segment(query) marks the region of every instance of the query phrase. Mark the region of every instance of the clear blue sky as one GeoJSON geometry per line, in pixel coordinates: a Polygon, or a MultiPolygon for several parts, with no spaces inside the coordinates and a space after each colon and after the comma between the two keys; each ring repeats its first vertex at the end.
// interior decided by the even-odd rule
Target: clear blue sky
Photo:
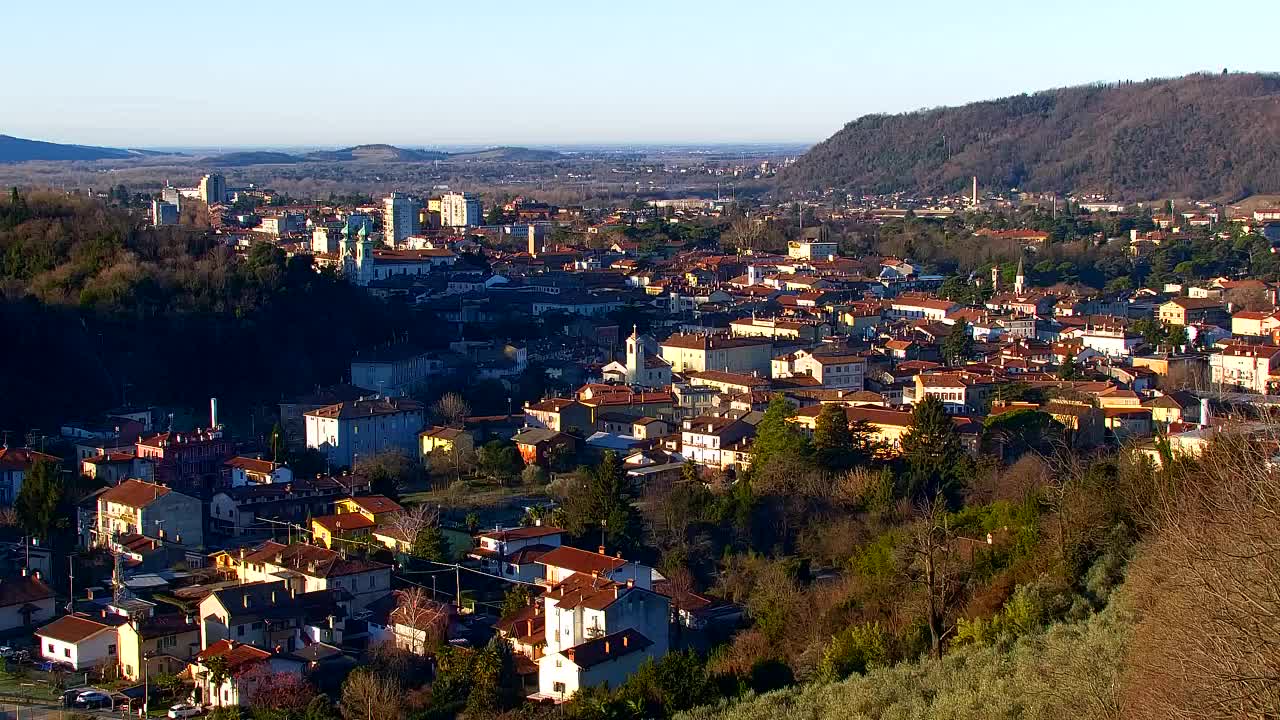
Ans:
{"type": "Polygon", "coordinates": [[[1276,0],[1123,0],[1062,2],[789,0],[620,0],[418,0],[349,2],[274,0],[203,3],[142,0],[5,0],[1,59],[8,70],[0,102],[0,133],[64,142],[131,146],[338,145],[379,142],[407,145],[461,143],[516,144],[651,141],[817,141],[863,113],[908,110],[1094,81],[1176,75],[1197,70],[1277,70],[1276,0]]]}

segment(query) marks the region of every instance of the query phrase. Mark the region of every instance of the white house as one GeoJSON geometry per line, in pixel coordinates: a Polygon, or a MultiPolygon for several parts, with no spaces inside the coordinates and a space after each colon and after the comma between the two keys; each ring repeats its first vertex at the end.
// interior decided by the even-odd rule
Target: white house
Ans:
{"type": "Polygon", "coordinates": [[[493,530],[477,535],[478,545],[468,553],[468,557],[479,559],[486,570],[521,582],[533,582],[544,579],[545,566],[538,562],[549,552],[561,546],[564,531],[558,527],[536,526],[493,530]]]}
{"type": "Polygon", "coordinates": [[[306,447],[320,450],[334,467],[350,467],[361,457],[367,457],[389,450],[399,451],[410,457],[417,456],[418,432],[424,427],[424,409],[422,403],[410,399],[375,396],[327,406],[305,412],[306,447]]]}
{"type": "Polygon", "coordinates": [[[215,707],[239,706],[247,704],[254,689],[257,674],[253,671],[260,666],[266,672],[277,673],[284,672],[301,674],[306,666],[302,660],[279,656],[258,648],[225,640],[221,640],[204,649],[197,655],[196,662],[192,665],[191,674],[201,692],[201,701],[215,707]],[[214,683],[207,664],[215,656],[225,661],[226,677],[214,683]]]}
{"type": "Polygon", "coordinates": [[[1280,348],[1265,346],[1243,345],[1230,345],[1221,352],[1209,356],[1210,380],[1213,385],[1227,389],[1263,394],[1267,393],[1267,386],[1273,372],[1280,367],[1280,348]]]}
{"type": "MultiPolygon", "coordinates": [[[[633,580],[617,581],[599,573],[586,574],[574,572],[553,585],[544,596],[545,644],[539,663],[539,689],[533,698],[560,701],[568,699],[581,688],[602,685],[617,687],[646,660],[660,658],[667,653],[670,622],[670,602],[667,597],[640,586],[633,580]]],[[[600,559],[621,562],[619,558],[597,555],[600,559]]],[[[585,564],[585,558],[575,556],[571,562],[585,564]]],[[[624,567],[620,566],[611,571],[614,575],[624,567]]],[[[593,553],[578,551],[589,557],[593,553]]]]}
{"type": "Polygon", "coordinates": [[[1128,332],[1123,329],[1097,328],[1088,328],[1080,336],[1084,347],[1095,350],[1109,357],[1127,357],[1132,355],[1135,349],[1143,343],[1142,336],[1128,332]]]}
{"type": "Polygon", "coordinates": [[[711,416],[684,419],[681,435],[681,454],[687,459],[701,465],[718,468],[723,468],[731,464],[726,462],[724,450],[753,432],[753,428],[746,423],[732,418],[711,416]]]}
{"type": "Polygon", "coordinates": [[[53,590],[40,578],[39,573],[28,574],[25,568],[21,577],[0,579],[0,635],[23,628],[30,628],[53,618],[55,607],[53,590]]]}
{"type": "Polygon", "coordinates": [[[83,614],[63,616],[38,629],[35,634],[40,646],[40,657],[78,671],[117,664],[117,631],[116,626],[83,614]]]}

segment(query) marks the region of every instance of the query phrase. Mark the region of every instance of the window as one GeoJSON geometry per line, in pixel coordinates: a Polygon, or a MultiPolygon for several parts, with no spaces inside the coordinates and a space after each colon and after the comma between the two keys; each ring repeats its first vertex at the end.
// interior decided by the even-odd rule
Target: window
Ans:
{"type": "Polygon", "coordinates": [[[237,628],[237,636],[243,636],[245,631],[244,626],[245,625],[238,625],[237,628]]]}
{"type": "Polygon", "coordinates": [[[47,652],[52,653],[50,654],[56,653],[54,644],[52,643],[48,643],[47,646],[47,652]]]}
{"type": "Polygon", "coordinates": [[[110,644],[108,647],[108,654],[115,655],[118,647],[114,644],[110,644]]]}
{"type": "Polygon", "coordinates": [[[63,651],[64,657],[68,657],[68,659],[71,655],[69,646],[63,649],[63,651]]]}
{"type": "Polygon", "coordinates": [[[261,622],[256,622],[252,624],[252,629],[257,630],[259,630],[263,628],[263,623],[261,622]]]}
{"type": "Polygon", "coordinates": [[[553,682],[553,688],[554,692],[563,694],[566,690],[566,685],[562,682],[553,682]]]}

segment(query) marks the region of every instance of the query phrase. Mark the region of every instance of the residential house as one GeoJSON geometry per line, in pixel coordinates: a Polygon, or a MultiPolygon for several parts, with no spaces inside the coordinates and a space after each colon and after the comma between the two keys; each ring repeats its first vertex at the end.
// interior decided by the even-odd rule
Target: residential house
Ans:
{"type": "Polygon", "coordinates": [[[359,496],[335,500],[334,513],[313,518],[311,525],[313,539],[324,548],[333,548],[335,539],[362,541],[368,538],[382,525],[404,509],[399,504],[382,495],[359,496]]]}
{"type": "Polygon", "coordinates": [[[1221,300],[1210,298],[1200,298],[1178,297],[1158,306],[1156,318],[1173,325],[1188,325],[1202,323],[1223,326],[1227,326],[1230,320],[1225,304],[1221,300]]]}
{"type": "Polygon", "coordinates": [[[890,301],[884,315],[891,318],[914,319],[926,319],[936,321],[942,321],[950,314],[961,307],[952,301],[928,297],[908,296],[903,296],[890,301]]]}
{"type": "Polygon", "coordinates": [[[535,526],[503,529],[497,529],[477,535],[477,545],[468,552],[468,557],[478,560],[486,571],[522,582],[533,582],[544,579],[545,567],[538,561],[549,552],[561,546],[564,531],[559,528],[544,526],[535,526]]]}
{"type": "Polygon", "coordinates": [[[1233,336],[1242,337],[1271,337],[1280,327],[1280,311],[1252,311],[1242,310],[1233,314],[1231,320],[1231,332],[1233,336]]]}
{"type": "Polygon", "coordinates": [[[171,489],[163,485],[130,479],[104,491],[97,498],[96,544],[102,548],[140,536],[191,547],[202,547],[204,543],[203,532],[204,514],[200,500],[171,489]]]}
{"type": "Polygon", "coordinates": [[[667,653],[670,622],[670,600],[637,582],[611,580],[600,575],[575,572],[552,585],[543,597],[544,611],[545,645],[539,663],[539,691],[532,698],[565,701],[582,688],[599,686],[618,687],[646,661],[660,658],[667,653]]]}
{"type": "Polygon", "coordinates": [[[866,359],[858,354],[835,354],[817,353],[801,350],[794,353],[791,363],[791,374],[813,377],[825,388],[863,390],[866,371],[866,359]]]}
{"type": "Polygon", "coordinates": [[[463,429],[439,426],[432,426],[419,433],[419,451],[424,464],[430,465],[429,459],[434,452],[452,458],[463,458],[471,456],[474,452],[474,440],[470,432],[463,429]]]}
{"type": "Polygon", "coordinates": [[[35,635],[39,644],[39,655],[44,659],[76,671],[104,669],[114,667],[117,662],[117,639],[116,625],[108,622],[108,618],[98,617],[78,613],[60,617],[36,630],[35,635]]]}
{"type": "Polygon", "coordinates": [[[743,439],[754,435],[754,427],[743,421],[728,417],[702,416],[683,420],[682,424],[681,441],[681,453],[686,459],[698,464],[721,469],[731,467],[732,463],[726,463],[722,451],[743,439]]]}
{"type": "Polygon", "coordinates": [[[31,573],[25,567],[20,576],[0,578],[0,636],[7,636],[11,633],[24,630],[29,631],[36,626],[51,619],[55,613],[54,591],[41,579],[39,572],[31,573]]]}
{"type": "Polygon", "coordinates": [[[149,459],[138,458],[131,449],[127,452],[109,452],[84,458],[80,463],[80,473],[108,485],[116,485],[127,478],[135,478],[150,482],[154,481],[155,473],[155,462],[149,459]]]}
{"type": "Polygon", "coordinates": [[[147,677],[156,677],[162,674],[177,674],[184,670],[189,662],[201,648],[199,626],[182,614],[152,615],[140,618],[130,618],[117,628],[118,644],[118,662],[122,676],[127,680],[140,681],[147,677]]]}
{"type": "Polygon", "coordinates": [[[342,643],[345,628],[347,593],[334,589],[299,592],[290,589],[285,580],[254,582],[217,589],[199,602],[199,624],[200,646],[206,649],[219,641],[228,640],[278,652],[290,652],[315,642],[342,643]]]}
{"type": "Polygon", "coordinates": [[[382,397],[378,396],[327,406],[305,413],[306,441],[307,447],[320,450],[334,467],[352,467],[360,457],[369,457],[385,451],[398,451],[413,458],[418,452],[418,434],[423,426],[424,410],[422,403],[411,399],[382,397]]]}
{"type": "Polygon", "coordinates": [[[530,427],[516,434],[512,439],[521,457],[527,465],[547,465],[558,454],[565,454],[572,455],[576,450],[576,441],[571,435],[544,428],[536,428],[530,427]]]}
{"type": "MultiPolygon", "coordinates": [[[[913,412],[868,405],[847,405],[843,408],[849,423],[864,423],[872,430],[871,439],[885,447],[887,452],[895,455],[901,447],[901,439],[914,427],[913,412]]],[[[981,425],[967,417],[955,416],[952,420],[961,438],[962,443],[971,454],[978,451],[981,425]]],[[[817,418],[823,409],[822,403],[796,409],[791,421],[807,434],[811,435],[815,431],[817,418]]]]}
{"type": "Polygon", "coordinates": [[[1272,374],[1280,365],[1280,347],[1236,344],[1227,346],[1223,351],[1209,356],[1210,381],[1213,385],[1231,391],[1265,394],[1272,374]]]}
{"type": "Polygon", "coordinates": [[[227,460],[224,464],[229,480],[230,487],[239,487],[251,484],[262,484],[287,483],[293,481],[293,473],[291,469],[281,463],[255,458],[237,456],[227,460]]]}
{"type": "Polygon", "coordinates": [[[389,594],[391,589],[391,567],[386,564],[354,556],[344,557],[341,553],[317,546],[299,543],[287,545],[275,542],[266,542],[255,550],[239,556],[227,556],[228,571],[242,582],[271,582],[284,579],[290,590],[301,593],[327,589],[344,590],[351,595],[350,607],[353,611],[362,609],[389,594]]]}
{"type": "Polygon", "coordinates": [[[566,398],[550,398],[536,403],[526,404],[525,409],[526,422],[531,427],[544,428],[560,432],[583,434],[594,425],[593,409],[586,406],[574,399],[566,398]]]}
{"type": "Polygon", "coordinates": [[[211,533],[236,537],[254,533],[269,534],[271,525],[262,521],[288,522],[297,525],[306,524],[311,517],[333,514],[335,500],[354,494],[368,492],[370,485],[368,478],[347,474],[334,477],[319,476],[313,480],[298,479],[288,483],[254,484],[229,488],[214,495],[209,504],[209,529],[211,533]]]}
{"type": "Polygon", "coordinates": [[[301,675],[305,667],[304,661],[277,654],[255,647],[228,640],[221,640],[207,647],[198,654],[191,670],[191,676],[196,680],[201,702],[215,708],[247,705],[255,683],[264,676],[253,671],[259,667],[270,673],[295,673],[301,675]],[[226,671],[225,678],[214,678],[208,665],[213,658],[221,658],[226,671]],[[215,686],[214,679],[221,680],[215,686]]]}
{"type": "Polygon", "coordinates": [[[990,379],[962,372],[918,374],[915,378],[915,390],[913,404],[921,402],[927,397],[935,397],[941,401],[949,414],[964,415],[983,415],[988,411],[995,384],[990,379]]]}
{"type": "Polygon", "coordinates": [[[0,507],[11,506],[16,501],[26,474],[30,472],[37,462],[43,461],[60,464],[59,458],[27,448],[10,448],[6,446],[0,448],[0,507]]]}
{"type": "Polygon", "coordinates": [[[697,334],[675,334],[660,343],[661,357],[670,364],[673,372],[681,373],[693,371],[721,370],[730,372],[768,374],[773,352],[773,343],[769,338],[716,336],[697,334]]]}
{"type": "Polygon", "coordinates": [[[156,482],[172,488],[189,496],[204,499],[209,498],[222,479],[223,463],[235,455],[233,443],[224,436],[221,427],[185,433],[179,432],[165,432],[139,438],[135,446],[135,453],[138,458],[152,460],[155,464],[154,477],[156,482]]]}

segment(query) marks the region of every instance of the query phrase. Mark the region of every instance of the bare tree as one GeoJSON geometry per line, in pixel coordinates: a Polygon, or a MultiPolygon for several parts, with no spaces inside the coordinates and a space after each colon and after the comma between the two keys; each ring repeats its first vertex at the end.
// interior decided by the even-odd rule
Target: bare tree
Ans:
{"type": "Polygon", "coordinates": [[[447,392],[432,407],[432,413],[442,425],[453,427],[461,427],[465,418],[470,415],[470,407],[460,394],[453,392],[447,392]]]}
{"type": "Polygon", "coordinates": [[[931,655],[935,660],[941,660],[943,643],[950,630],[946,627],[947,617],[958,597],[960,586],[954,549],[955,537],[948,525],[948,514],[943,501],[936,499],[917,507],[919,518],[912,528],[906,544],[902,547],[900,581],[923,593],[924,610],[930,633],[931,655]]]}
{"type": "Polygon", "coordinates": [[[347,720],[384,720],[401,716],[401,689],[399,683],[392,678],[377,674],[366,668],[357,668],[348,677],[342,687],[340,706],[343,717],[347,720]]]}
{"type": "Polygon", "coordinates": [[[1160,502],[1159,527],[1155,537],[1131,568],[1127,585],[1140,619],[1133,633],[1124,688],[1126,718],[1270,718],[1280,706],[1280,549],[1280,476],[1273,462],[1280,434],[1271,427],[1254,431],[1239,431],[1215,438],[1198,462],[1174,462],[1166,476],[1168,492],[1160,502]]]}
{"type": "Polygon", "coordinates": [[[407,649],[416,654],[424,654],[428,649],[436,646],[445,636],[447,629],[448,613],[444,605],[433,600],[423,588],[412,587],[396,592],[397,605],[391,616],[393,623],[404,626],[410,629],[407,637],[408,645],[407,649]]]}
{"type": "Polygon", "coordinates": [[[424,503],[406,507],[389,517],[386,522],[387,527],[395,537],[397,541],[405,543],[407,551],[411,551],[417,541],[419,534],[425,530],[439,525],[439,510],[424,503]]]}

